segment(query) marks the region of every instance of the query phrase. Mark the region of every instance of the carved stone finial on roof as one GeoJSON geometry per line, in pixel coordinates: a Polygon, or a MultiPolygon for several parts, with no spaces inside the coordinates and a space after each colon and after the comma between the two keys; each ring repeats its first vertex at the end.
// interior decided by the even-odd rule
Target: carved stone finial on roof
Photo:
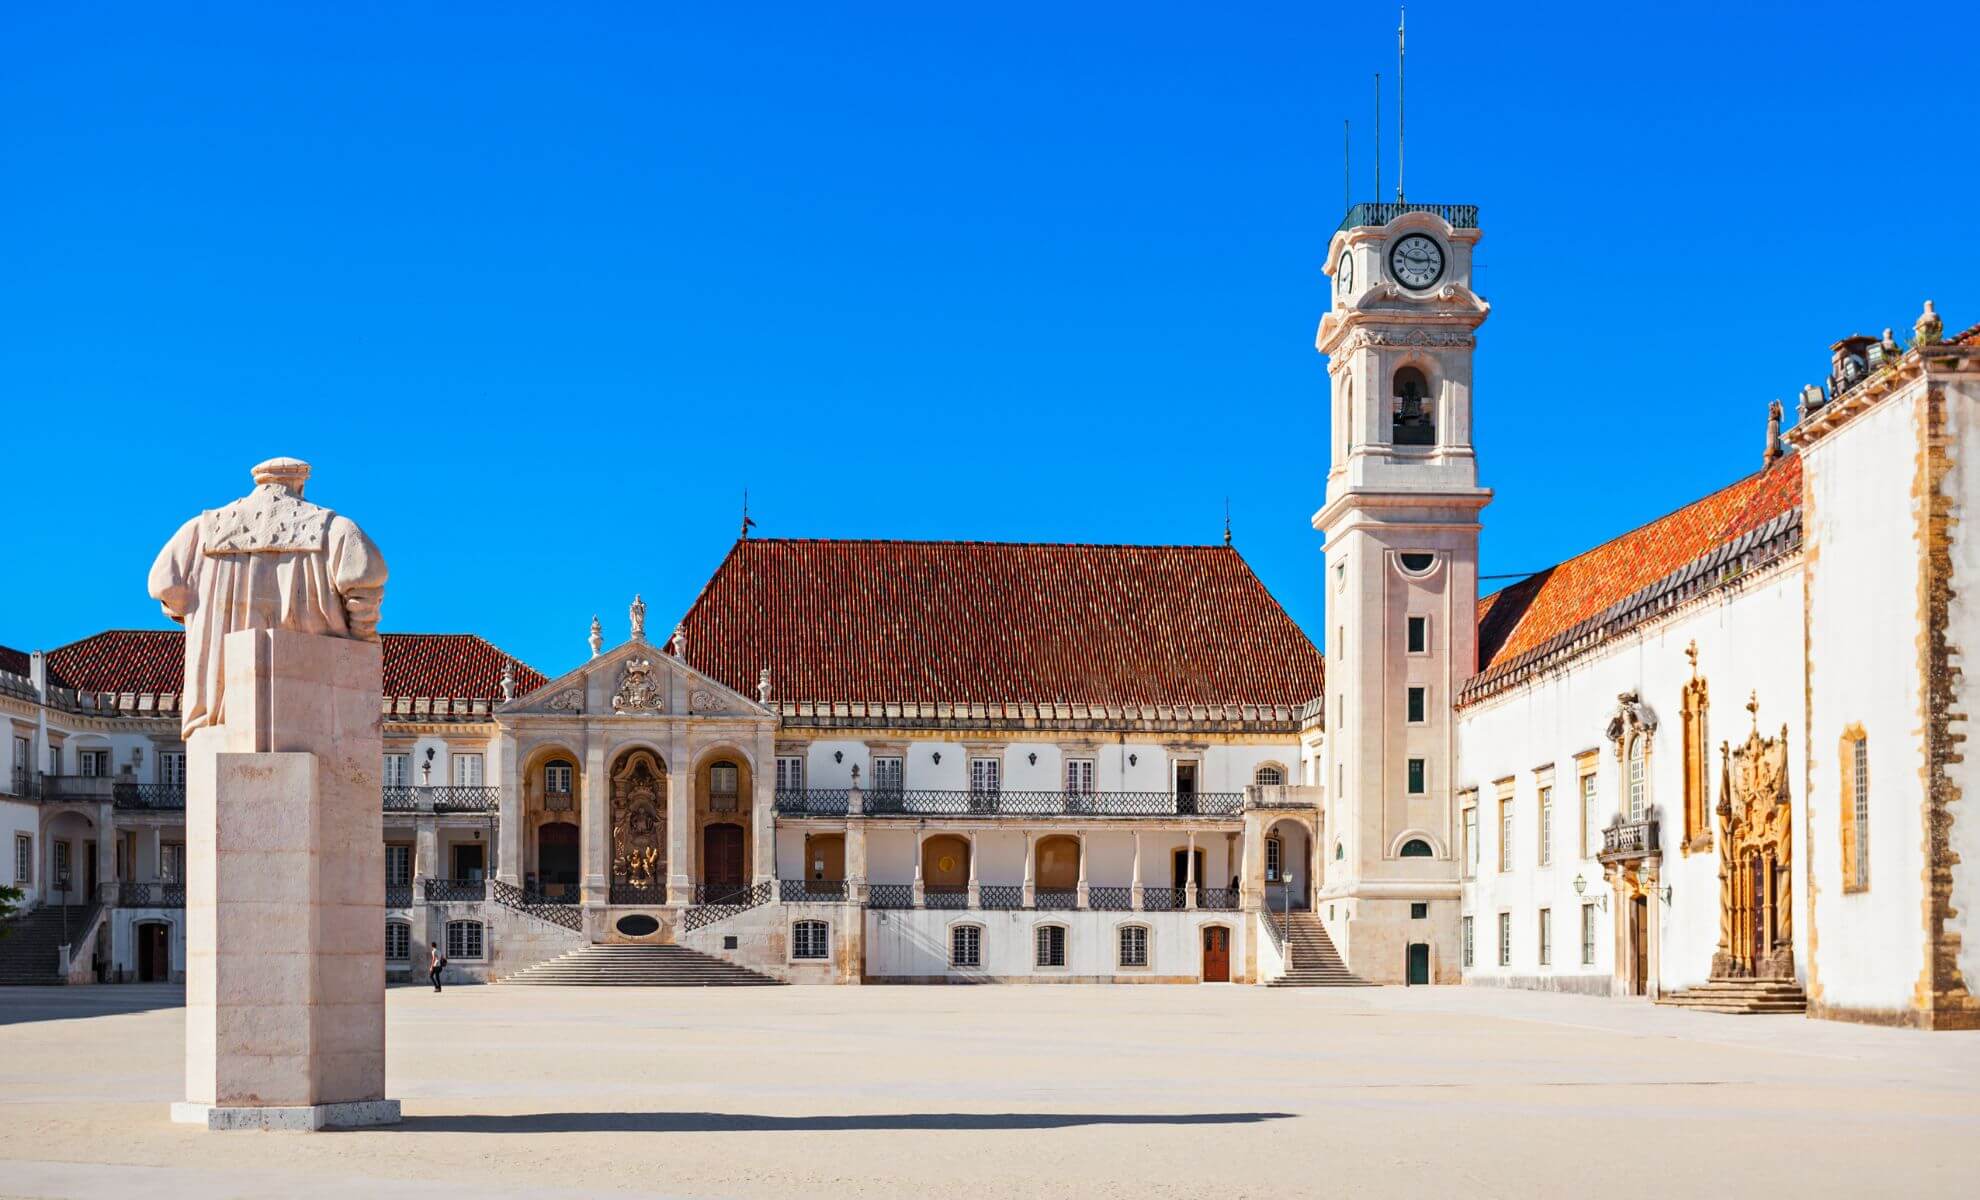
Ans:
{"type": "Polygon", "coordinates": [[[507,701],[512,700],[515,694],[516,682],[515,664],[513,660],[505,660],[503,665],[500,682],[502,700],[507,701]]]}
{"type": "Polygon", "coordinates": [[[598,657],[602,651],[603,640],[601,623],[597,615],[594,615],[591,625],[588,639],[592,657],[598,657]]]}
{"type": "Polygon", "coordinates": [[[1915,345],[1922,346],[1936,344],[1941,338],[1943,331],[1943,321],[1935,309],[1934,303],[1929,299],[1924,302],[1923,311],[1914,325],[1915,345]]]}
{"type": "Polygon", "coordinates": [[[1763,468],[1771,466],[1781,455],[1780,436],[1783,408],[1781,401],[1777,399],[1769,403],[1766,444],[1763,454],[1763,468]]]}
{"type": "Polygon", "coordinates": [[[770,701],[772,690],[771,671],[766,665],[760,672],[757,688],[760,702],[767,705],[770,701]]]}
{"type": "Polygon", "coordinates": [[[629,609],[631,636],[633,641],[645,641],[646,607],[640,594],[636,593],[635,598],[629,609]]]}
{"type": "Polygon", "coordinates": [[[678,625],[671,639],[671,649],[677,659],[685,663],[686,655],[687,637],[684,624],[678,625]]]}

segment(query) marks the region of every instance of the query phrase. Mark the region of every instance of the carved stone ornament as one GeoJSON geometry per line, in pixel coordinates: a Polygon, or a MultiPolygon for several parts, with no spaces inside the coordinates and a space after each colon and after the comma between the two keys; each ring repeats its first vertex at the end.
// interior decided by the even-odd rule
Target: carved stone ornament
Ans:
{"type": "Polygon", "coordinates": [[[624,671],[617,693],[612,700],[613,711],[624,714],[641,713],[657,713],[665,710],[664,684],[652,678],[652,661],[642,657],[632,657],[625,660],[624,671]]]}
{"type": "Polygon", "coordinates": [[[1636,691],[1619,694],[1617,708],[1606,729],[1606,736],[1612,742],[1621,743],[1626,736],[1637,731],[1654,732],[1659,724],[1653,711],[1643,703],[1636,691]]]}
{"type": "Polygon", "coordinates": [[[757,688],[760,702],[766,705],[770,702],[772,694],[772,679],[770,669],[766,666],[760,672],[757,688]]]}
{"type": "Polygon", "coordinates": [[[664,882],[666,863],[665,769],[649,752],[639,751],[632,754],[611,780],[613,882],[639,888],[653,888],[664,882]]]}
{"type": "Polygon", "coordinates": [[[581,713],[584,707],[584,694],[582,688],[573,686],[560,691],[548,701],[547,708],[551,711],[581,713]]]}
{"type": "Polygon", "coordinates": [[[689,710],[696,713],[717,713],[726,711],[728,703],[725,697],[715,690],[698,686],[690,691],[688,702],[689,710]]]}
{"type": "Polygon", "coordinates": [[[1377,328],[1363,328],[1358,330],[1333,352],[1334,357],[1342,358],[1355,351],[1369,346],[1388,348],[1417,348],[1438,347],[1467,348],[1475,345],[1475,335],[1461,328],[1443,328],[1418,326],[1405,330],[1377,328]]]}
{"type": "Polygon", "coordinates": [[[1753,715],[1753,728],[1745,742],[1735,748],[1721,744],[1724,765],[1718,814],[1723,852],[1720,870],[1721,921],[1719,942],[1710,973],[1714,979],[1794,978],[1792,904],[1792,814],[1786,725],[1774,739],[1757,733],[1757,697],[1746,706],[1753,715]]]}

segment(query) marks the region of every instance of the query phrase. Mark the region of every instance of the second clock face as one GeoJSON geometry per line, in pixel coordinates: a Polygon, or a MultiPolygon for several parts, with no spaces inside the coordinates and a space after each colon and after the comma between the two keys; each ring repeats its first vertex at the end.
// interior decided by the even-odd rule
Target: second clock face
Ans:
{"type": "Polygon", "coordinates": [[[1345,294],[1351,291],[1353,284],[1353,260],[1350,252],[1344,251],[1340,257],[1337,269],[1337,287],[1340,292],[1345,294]]]}
{"type": "Polygon", "coordinates": [[[1436,282],[1444,272],[1445,260],[1443,249],[1435,240],[1425,234],[1408,234],[1394,243],[1389,250],[1389,264],[1393,277],[1406,287],[1416,290],[1428,288],[1436,282]]]}

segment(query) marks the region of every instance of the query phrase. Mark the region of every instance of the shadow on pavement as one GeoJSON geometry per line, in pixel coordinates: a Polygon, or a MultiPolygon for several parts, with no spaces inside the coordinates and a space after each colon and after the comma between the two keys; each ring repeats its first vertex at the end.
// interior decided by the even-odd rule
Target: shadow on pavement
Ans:
{"type": "Polygon", "coordinates": [[[184,1007],[185,991],[183,984],[102,984],[82,986],[0,986],[0,1026],[19,1023],[90,1018],[184,1007]]]}
{"type": "Polygon", "coordinates": [[[706,1132],[889,1131],[1023,1131],[1095,1125],[1201,1125],[1246,1124],[1289,1118],[1294,1114],[1275,1112],[1147,1114],[959,1113],[874,1114],[833,1116],[778,1116],[700,1112],[565,1112],[500,1115],[410,1116],[386,1129],[408,1132],[525,1133],[629,1132],[693,1133],[706,1132]]]}

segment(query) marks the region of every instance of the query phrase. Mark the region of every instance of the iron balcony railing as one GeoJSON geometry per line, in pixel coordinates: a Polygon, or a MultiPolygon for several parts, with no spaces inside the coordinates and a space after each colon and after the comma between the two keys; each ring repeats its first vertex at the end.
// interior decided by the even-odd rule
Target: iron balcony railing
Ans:
{"type": "Polygon", "coordinates": [[[969,907],[969,898],[968,887],[961,885],[931,885],[924,888],[924,907],[934,909],[965,909],[969,907]]]}
{"type": "Polygon", "coordinates": [[[428,787],[391,785],[381,788],[384,811],[390,812],[413,812],[430,808],[437,812],[496,812],[499,808],[501,789],[497,786],[481,786],[453,785],[428,787]]]}
{"type": "Polygon", "coordinates": [[[46,802],[112,803],[116,808],[128,810],[183,810],[185,806],[185,790],[183,784],[143,783],[124,775],[93,776],[39,774],[23,794],[30,794],[46,802]]]}
{"type": "Polygon", "coordinates": [[[914,907],[912,884],[872,884],[868,890],[868,906],[877,909],[906,909],[914,907]]]}
{"type": "MultiPolygon", "coordinates": [[[[1200,792],[874,789],[862,791],[862,813],[874,816],[932,816],[1219,817],[1239,815],[1243,807],[1243,792],[1200,792]]],[[[783,815],[844,815],[848,810],[850,789],[782,789],[777,792],[776,809],[783,815]]]]}
{"type": "Polygon", "coordinates": [[[841,902],[846,900],[849,894],[847,882],[840,880],[834,881],[822,880],[784,879],[779,882],[779,898],[785,902],[841,902]]]}
{"type": "Polygon", "coordinates": [[[615,905],[661,906],[667,904],[667,890],[664,885],[646,886],[638,886],[628,883],[614,882],[608,887],[609,902],[615,905]]]}
{"type": "Polygon", "coordinates": [[[766,881],[749,887],[737,888],[730,885],[714,885],[709,895],[721,897],[704,902],[699,899],[701,887],[706,885],[697,885],[697,902],[682,915],[682,925],[687,930],[694,930],[724,920],[771,901],[775,895],[772,882],[766,881]]]}
{"type": "Polygon", "coordinates": [[[1088,887],[1088,907],[1093,910],[1106,911],[1127,911],[1133,908],[1133,887],[1104,885],[1088,887]]]}
{"type": "Polygon", "coordinates": [[[1602,862],[1635,860],[1660,853],[1658,819],[1652,817],[1632,822],[1617,821],[1603,830],[1603,848],[1598,858],[1602,862]]]}
{"type": "Polygon", "coordinates": [[[486,898],[486,881],[478,879],[466,880],[439,878],[425,878],[420,881],[426,902],[431,903],[462,902],[479,902],[486,898]]]}
{"type": "Polygon", "coordinates": [[[1039,889],[1034,891],[1034,908],[1041,910],[1071,910],[1078,908],[1078,893],[1073,890],[1051,890],[1039,889]]]}
{"type": "Polygon", "coordinates": [[[511,909],[574,931],[582,930],[583,911],[568,899],[547,897],[499,880],[491,881],[490,890],[491,899],[511,909]]]}
{"type": "Polygon", "coordinates": [[[1008,885],[980,884],[979,889],[979,907],[986,910],[1020,910],[1023,906],[1023,885],[1008,885]]]}
{"type": "Polygon", "coordinates": [[[1362,226],[1381,226],[1409,213],[1427,213],[1439,217],[1453,228],[1464,229],[1478,229],[1478,206],[1472,205],[1424,204],[1393,202],[1365,202],[1351,205],[1336,232],[1362,226]]]}
{"type": "Polygon", "coordinates": [[[1224,911],[1235,910],[1238,906],[1238,893],[1236,889],[1224,888],[1200,888],[1197,892],[1197,908],[1224,911]]]}
{"type": "Polygon", "coordinates": [[[412,907],[414,887],[409,883],[399,884],[387,883],[385,889],[385,906],[393,909],[408,908],[412,907]]]}
{"type": "Polygon", "coordinates": [[[186,887],[184,881],[170,880],[138,881],[133,880],[119,881],[118,894],[118,906],[128,908],[145,907],[184,908],[186,903],[186,887]]]}
{"type": "Polygon", "coordinates": [[[1150,911],[1165,911],[1180,910],[1184,908],[1184,889],[1169,887],[1142,887],[1142,909],[1150,911]]]}

